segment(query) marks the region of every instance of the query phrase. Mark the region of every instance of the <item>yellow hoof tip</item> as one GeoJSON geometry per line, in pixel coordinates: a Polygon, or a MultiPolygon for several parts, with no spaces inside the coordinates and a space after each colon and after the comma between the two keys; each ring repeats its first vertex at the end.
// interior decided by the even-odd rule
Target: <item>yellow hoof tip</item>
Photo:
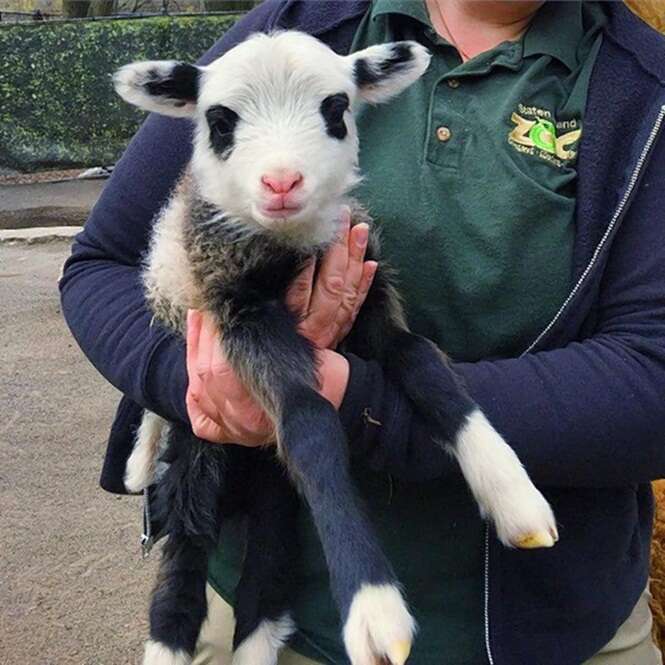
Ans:
{"type": "Polygon", "coordinates": [[[549,532],[536,533],[528,534],[518,539],[516,543],[516,547],[522,549],[550,548],[554,546],[556,540],[549,532]]]}
{"type": "Polygon", "coordinates": [[[388,655],[391,665],[404,665],[408,659],[411,649],[411,642],[407,640],[395,642],[391,645],[388,655]]]}

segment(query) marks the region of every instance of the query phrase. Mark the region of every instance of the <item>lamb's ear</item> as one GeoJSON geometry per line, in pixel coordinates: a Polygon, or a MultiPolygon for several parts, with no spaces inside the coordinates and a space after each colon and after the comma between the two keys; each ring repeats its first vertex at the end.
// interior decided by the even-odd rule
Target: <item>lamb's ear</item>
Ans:
{"type": "Polygon", "coordinates": [[[351,62],[354,81],[362,98],[371,103],[381,103],[400,93],[419,78],[425,72],[429,65],[431,55],[427,49],[415,41],[401,41],[372,46],[347,56],[351,62]]]}
{"type": "Polygon", "coordinates": [[[180,117],[192,116],[196,107],[201,70],[196,66],[176,61],[144,61],[125,65],[114,74],[113,81],[116,92],[126,101],[140,108],[166,115],[180,117]]]}

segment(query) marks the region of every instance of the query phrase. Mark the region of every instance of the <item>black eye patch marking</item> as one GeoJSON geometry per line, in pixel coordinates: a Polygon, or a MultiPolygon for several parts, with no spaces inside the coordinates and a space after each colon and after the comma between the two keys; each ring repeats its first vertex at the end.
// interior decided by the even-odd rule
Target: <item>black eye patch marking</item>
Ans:
{"type": "Polygon", "coordinates": [[[206,117],[210,130],[210,141],[213,149],[223,160],[228,159],[234,147],[234,132],[239,119],[239,115],[229,108],[222,105],[216,105],[209,108],[206,112],[206,117]]]}
{"type": "Polygon", "coordinates": [[[164,97],[181,101],[176,106],[184,106],[186,102],[196,102],[198,94],[199,80],[200,73],[197,67],[184,63],[177,63],[167,75],[156,69],[148,73],[148,79],[144,84],[148,93],[153,96],[164,97]]]}
{"type": "Polygon", "coordinates": [[[326,97],[321,103],[320,108],[320,112],[325,122],[327,134],[332,137],[340,140],[344,139],[347,134],[347,128],[344,119],[344,113],[349,109],[349,96],[345,93],[339,93],[326,97]]]}
{"type": "Polygon", "coordinates": [[[375,84],[382,79],[397,73],[413,60],[413,54],[409,45],[405,44],[397,44],[392,47],[390,56],[382,60],[369,62],[363,58],[359,58],[354,65],[354,79],[358,88],[375,84]]]}

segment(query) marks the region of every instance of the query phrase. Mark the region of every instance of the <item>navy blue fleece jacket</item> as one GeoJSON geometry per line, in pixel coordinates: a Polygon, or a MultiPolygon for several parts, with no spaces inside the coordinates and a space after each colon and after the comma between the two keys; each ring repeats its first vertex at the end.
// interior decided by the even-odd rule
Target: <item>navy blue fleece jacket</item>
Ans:
{"type": "MultiPolygon", "coordinates": [[[[579,154],[574,273],[570,294],[557,316],[521,357],[455,365],[475,399],[516,451],[552,503],[560,523],[561,541],[553,550],[524,553],[502,549],[488,530],[486,554],[486,635],[489,662],[501,665],[578,665],[604,646],[630,612],[647,581],[652,500],[648,481],[665,475],[665,70],[664,41],[618,3],[608,3],[610,18],[590,83],[583,136],[579,154]]],[[[112,491],[122,491],[122,473],[142,407],[171,418],[187,420],[184,398],[187,383],[183,343],[158,327],[150,327],[139,276],[141,256],[146,250],[151,223],[189,157],[191,128],[186,121],[151,116],[129,146],[72,250],[60,284],[64,314],[79,344],[101,373],[125,394],[113,426],[101,485],[112,491]]],[[[373,467],[409,481],[455,473],[453,464],[436,445],[402,393],[384,379],[380,366],[351,357],[351,377],[341,414],[355,451],[373,467]]],[[[357,0],[336,2],[268,0],[238,24],[204,56],[203,63],[212,60],[252,32],[281,27],[309,31],[344,53],[368,4],[357,0]]]]}

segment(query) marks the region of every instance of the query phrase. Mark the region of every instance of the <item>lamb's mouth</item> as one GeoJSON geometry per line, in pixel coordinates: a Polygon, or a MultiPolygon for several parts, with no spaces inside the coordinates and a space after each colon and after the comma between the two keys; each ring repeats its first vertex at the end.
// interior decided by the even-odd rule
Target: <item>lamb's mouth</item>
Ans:
{"type": "Polygon", "coordinates": [[[259,209],[262,216],[272,220],[290,220],[302,210],[304,206],[291,204],[293,205],[276,208],[268,208],[263,206],[259,209]]]}

